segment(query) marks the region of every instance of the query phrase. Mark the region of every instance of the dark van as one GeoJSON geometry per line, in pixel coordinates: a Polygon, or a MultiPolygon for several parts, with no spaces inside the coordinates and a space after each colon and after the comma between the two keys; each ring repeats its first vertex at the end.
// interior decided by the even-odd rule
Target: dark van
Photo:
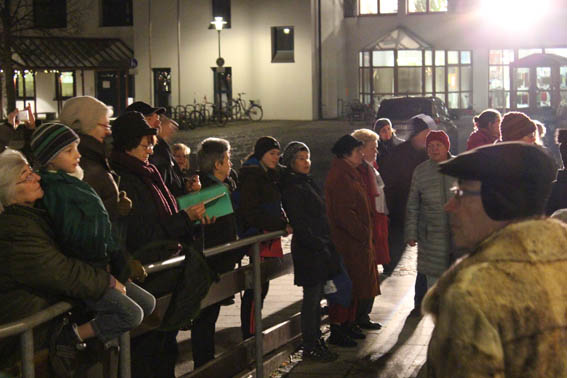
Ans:
{"type": "Polygon", "coordinates": [[[391,120],[393,127],[396,131],[396,135],[402,139],[407,140],[410,134],[409,127],[409,120],[414,116],[418,114],[425,114],[431,116],[438,126],[438,129],[446,132],[451,140],[451,152],[454,154],[458,153],[458,138],[457,127],[450,117],[448,110],[444,102],[436,97],[400,97],[396,98],[385,99],[381,101],[377,114],[377,118],[387,118],[391,120]]]}

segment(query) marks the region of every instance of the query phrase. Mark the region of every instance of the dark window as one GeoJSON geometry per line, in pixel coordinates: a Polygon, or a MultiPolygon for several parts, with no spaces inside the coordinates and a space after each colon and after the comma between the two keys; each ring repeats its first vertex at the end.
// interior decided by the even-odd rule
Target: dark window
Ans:
{"type": "Polygon", "coordinates": [[[170,68],[153,68],[154,78],[154,100],[155,106],[162,107],[169,107],[171,104],[171,72],[170,68]]]}
{"type": "Polygon", "coordinates": [[[272,54],[272,62],[294,62],[294,28],[291,26],[284,26],[280,27],[272,27],[271,30],[272,54]]]}
{"type": "Polygon", "coordinates": [[[102,15],[101,26],[129,26],[133,25],[133,15],[132,0],[102,0],[102,15]]]}
{"type": "MultiPolygon", "coordinates": [[[[212,0],[212,21],[217,17],[222,17],[226,24],[224,24],[223,29],[231,28],[231,5],[230,0],[212,0]]],[[[212,29],[215,27],[211,24],[208,28],[212,29]]]]}
{"type": "Polygon", "coordinates": [[[76,96],[76,80],[75,71],[64,71],[59,73],[55,77],[55,87],[56,91],[55,98],[57,100],[63,100],[71,98],[76,96]]]}
{"type": "Polygon", "coordinates": [[[18,73],[15,75],[16,87],[16,97],[19,99],[34,99],[35,74],[31,72],[26,72],[22,78],[22,73],[18,73]]]}
{"type": "Polygon", "coordinates": [[[67,4],[66,0],[33,0],[34,22],[35,27],[42,28],[67,28],[67,4]]]}

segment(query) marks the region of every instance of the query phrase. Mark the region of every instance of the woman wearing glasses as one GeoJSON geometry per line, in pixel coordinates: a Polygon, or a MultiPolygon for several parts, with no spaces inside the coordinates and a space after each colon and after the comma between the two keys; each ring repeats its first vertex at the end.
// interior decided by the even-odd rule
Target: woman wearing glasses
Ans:
{"type": "MultiPolygon", "coordinates": [[[[176,200],[165,184],[157,168],[148,161],[157,140],[156,135],[157,129],[150,127],[140,112],[125,112],[113,122],[113,150],[111,154],[112,167],[120,177],[120,189],[127,192],[132,202],[132,209],[129,214],[121,219],[126,229],[126,249],[144,264],[153,263],[187,252],[181,243],[190,246],[197,229],[193,222],[199,220],[204,224],[212,223],[205,213],[205,208],[202,203],[183,209],[179,209],[176,200]]],[[[153,331],[134,339],[132,361],[132,375],[137,377],[156,376],[174,376],[174,367],[177,354],[176,331],[153,331]]],[[[157,297],[172,291],[180,280],[180,269],[171,269],[148,277],[142,286],[157,297]]],[[[190,321],[190,316],[186,315],[186,320],[190,321]]]]}
{"type": "MultiPolygon", "coordinates": [[[[417,166],[413,174],[410,192],[408,200],[405,227],[405,239],[407,244],[418,247],[418,261],[417,270],[426,276],[428,290],[433,285],[450,265],[453,251],[453,244],[448,217],[444,210],[444,206],[451,197],[451,189],[455,180],[446,175],[442,175],[438,170],[438,164],[452,157],[449,152],[450,142],[446,133],[442,131],[430,131],[426,138],[426,149],[429,159],[417,166]]],[[[416,313],[421,309],[414,309],[416,313]]]]}
{"type": "Polygon", "coordinates": [[[119,192],[115,173],[110,169],[105,152],[105,140],[111,133],[110,118],[113,112],[108,106],[91,96],[77,96],[66,101],[60,115],[60,121],[75,130],[80,137],[79,151],[81,155],[81,167],[84,172],[83,180],[93,187],[102,200],[111,220],[115,221],[118,217],[127,215],[131,208],[131,203],[125,192],[119,192]]]}

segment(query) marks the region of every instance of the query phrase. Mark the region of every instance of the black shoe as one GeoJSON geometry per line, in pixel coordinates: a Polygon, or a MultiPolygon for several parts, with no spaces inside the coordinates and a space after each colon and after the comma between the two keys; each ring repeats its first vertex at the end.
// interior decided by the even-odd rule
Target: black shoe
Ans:
{"type": "Polygon", "coordinates": [[[358,326],[363,329],[372,330],[379,330],[383,327],[382,326],[379,322],[373,322],[369,320],[365,322],[361,322],[357,323],[358,326]]]}
{"type": "Polygon", "coordinates": [[[349,336],[354,339],[364,339],[367,337],[366,336],[362,331],[358,325],[354,324],[349,324],[351,325],[343,325],[348,335],[349,336]]]}
{"type": "Polygon", "coordinates": [[[331,351],[328,347],[324,339],[322,338],[321,337],[318,341],[318,346],[322,349],[327,353],[331,355],[335,356],[335,360],[339,355],[336,353],[331,351]]]}
{"type": "Polygon", "coordinates": [[[328,349],[323,348],[319,345],[316,345],[315,347],[309,350],[304,350],[303,355],[304,359],[322,362],[328,362],[335,361],[338,357],[338,355],[329,351],[328,349]]]}
{"type": "Polygon", "coordinates": [[[331,325],[331,334],[328,340],[329,343],[335,345],[343,347],[356,347],[357,343],[348,335],[346,333],[342,326],[335,325],[331,325]]]}
{"type": "Polygon", "coordinates": [[[225,299],[220,302],[219,302],[221,306],[229,306],[234,304],[235,303],[234,296],[233,294],[233,296],[225,299]]]}
{"type": "Polygon", "coordinates": [[[78,356],[79,352],[85,350],[87,346],[86,343],[80,341],[73,328],[73,324],[70,324],[68,319],[64,318],[58,326],[51,338],[49,356],[50,363],[55,373],[59,377],[73,377],[79,364],[78,356]]]}

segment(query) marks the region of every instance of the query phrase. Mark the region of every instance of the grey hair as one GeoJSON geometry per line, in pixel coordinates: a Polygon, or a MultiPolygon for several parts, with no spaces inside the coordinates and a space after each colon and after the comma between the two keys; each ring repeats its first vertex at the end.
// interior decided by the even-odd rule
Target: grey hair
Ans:
{"type": "Polygon", "coordinates": [[[224,157],[224,153],[230,150],[230,144],[227,140],[219,138],[210,137],[202,141],[198,146],[197,157],[200,171],[203,173],[213,174],[216,162],[222,162],[224,157]]]}
{"type": "Polygon", "coordinates": [[[172,152],[175,153],[178,151],[183,151],[183,154],[187,156],[188,155],[191,153],[191,148],[186,145],[182,143],[176,143],[172,145],[172,152]]]}
{"type": "Polygon", "coordinates": [[[380,138],[379,137],[377,133],[369,129],[357,129],[351,133],[351,136],[361,141],[365,144],[369,142],[376,141],[380,138]]]}
{"type": "Polygon", "coordinates": [[[106,115],[110,118],[113,113],[112,109],[97,99],[91,96],[78,96],[70,99],[65,102],[60,115],[59,119],[62,123],[83,134],[87,134],[97,126],[97,124],[102,117],[106,115]]]}
{"type": "Polygon", "coordinates": [[[14,196],[16,187],[16,183],[22,170],[28,163],[25,157],[18,151],[8,148],[0,154],[0,214],[5,209],[3,208],[13,203],[14,196]]]}

